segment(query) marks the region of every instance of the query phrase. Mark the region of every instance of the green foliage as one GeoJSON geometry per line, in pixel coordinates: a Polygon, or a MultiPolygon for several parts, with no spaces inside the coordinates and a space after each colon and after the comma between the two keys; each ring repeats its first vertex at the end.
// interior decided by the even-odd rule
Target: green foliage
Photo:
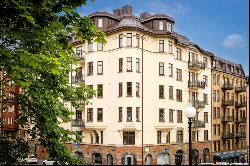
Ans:
{"type": "MultiPolygon", "coordinates": [[[[72,156],[70,151],[62,142],[66,140],[75,141],[65,135],[71,135],[76,133],[60,127],[61,122],[70,122],[72,113],[64,105],[64,101],[68,101],[77,109],[81,109],[76,99],[80,99],[87,102],[87,97],[90,93],[95,94],[95,92],[84,86],[80,87],[71,87],[69,83],[69,73],[72,71],[71,66],[76,63],[72,44],[68,41],[67,34],[74,33],[79,41],[89,41],[94,40],[105,44],[104,33],[97,30],[92,20],[88,17],[82,17],[77,13],[75,9],[80,6],[86,4],[86,0],[1,0],[0,5],[0,68],[4,69],[17,86],[21,88],[24,93],[15,94],[14,102],[9,102],[8,97],[3,104],[18,104],[21,110],[18,121],[19,124],[24,127],[34,124],[30,132],[31,136],[39,140],[40,145],[46,147],[51,158],[58,161],[62,164],[65,163],[74,164],[80,161],[72,156]]],[[[15,162],[11,159],[6,159],[10,164],[15,162]]],[[[6,80],[0,83],[0,85],[6,84],[6,80]]],[[[8,141],[4,139],[0,141],[8,141]]],[[[18,148],[14,146],[11,148],[18,148]]]]}

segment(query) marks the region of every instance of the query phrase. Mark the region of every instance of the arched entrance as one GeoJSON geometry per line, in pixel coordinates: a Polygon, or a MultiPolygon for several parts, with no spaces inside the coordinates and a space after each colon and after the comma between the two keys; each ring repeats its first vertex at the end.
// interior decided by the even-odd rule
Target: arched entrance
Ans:
{"type": "Polygon", "coordinates": [[[113,156],[110,154],[108,154],[107,157],[107,165],[113,165],[113,156]]]}
{"type": "Polygon", "coordinates": [[[126,153],[124,154],[123,154],[121,158],[122,160],[122,165],[136,165],[136,159],[135,155],[126,153]]]}
{"type": "Polygon", "coordinates": [[[165,153],[160,153],[158,154],[157,155],[157,165],[168,165],[169,163],[169,154],[165,153]]]}
{"type": "Polygon", "coordinates": [[[102,164],[102,155],[100,153],[96,153],[96,152],[92,154],[92,163],[94,164],[98,164],[96,165],[102,164]]]}
{"type": "Polygon", "coordinates": [[[183,159],[183,151],[182,150],[178,150],[175,154],[175,165],[182,165],[183,159]]]}
{"type": "Polygon", "coordinates": [[[203,162],[205,163],[209,163],[210,162],[209,153],[209,149],[208,148],[204,148],[203,151],[203,162]]]}
{"type": "Polygon", "coordinates": [[[197,149],[193,149],[192,152],[192,164],[194,165],[198,165],[199,161],[199,151],[197,149]]]}
{"type": "Polygon", "coordinates": [[[145,158],[145,165],[152,165],[152,155],[151,154],[147,154],[145,158]]]}
{"type": "Polygon", "coordinates": [[[83,152],[78,150],[79,151],[75,151],[74,156],[77,158],[84,158],[84,156],[83,152]]]}

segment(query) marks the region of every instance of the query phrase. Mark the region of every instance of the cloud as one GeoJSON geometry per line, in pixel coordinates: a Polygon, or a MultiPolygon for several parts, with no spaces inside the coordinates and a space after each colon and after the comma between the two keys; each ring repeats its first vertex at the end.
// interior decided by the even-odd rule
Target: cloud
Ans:
{"type": "Polygon", "coordinates": [[[239,34],[232,34],[228,35],[225,39],[223,43],[223,46],[226,48],[243,48],[245,45],[243,37],[239,34]]]}

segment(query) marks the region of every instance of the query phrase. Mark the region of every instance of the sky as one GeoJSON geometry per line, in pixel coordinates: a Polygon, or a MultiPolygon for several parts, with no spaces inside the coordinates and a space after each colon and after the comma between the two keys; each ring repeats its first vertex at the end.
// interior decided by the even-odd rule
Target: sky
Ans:
{"type": "Polygon", "coordinates": [[[132,5],[133,15],[137,16],[144,11],[152,14],[161,13],[171,16],[175,21],[173,30],[185,36],[202,48],[213,53],[217,56],[242,65],[247,76],[249,75],[249,0],[94,0],[93,2],[89,0],[86,5],[79,8],[77,10],[81,16],[85,16],[97,11],[103,11],[112,13],[114,9],[120,8],[126,5],[132,5]]]}

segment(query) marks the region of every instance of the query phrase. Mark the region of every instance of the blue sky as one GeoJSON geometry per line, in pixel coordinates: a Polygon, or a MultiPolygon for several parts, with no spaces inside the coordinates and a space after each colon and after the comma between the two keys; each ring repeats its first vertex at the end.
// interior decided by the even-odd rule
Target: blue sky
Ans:
{"type": "Polygon", "coordinates": [[[189,38],[193,42],[197,44],[204,49],[213,52],[215,55],[231,61],[235,63],[239,63],[243,65],[246,75],[249,75],[249,4],[249,0],[95,0],[94,2],[88,1],[86,6],[76,9],[82,16],[91,14],[96,11],[104,11],[112,13],[114,9],[127,5],[133,6],[133,15],[139,16],[140,13],[145,11],[149,13],[162,13],[171,16],[175,20],[174,29],[177,32],[189,38]]]}

